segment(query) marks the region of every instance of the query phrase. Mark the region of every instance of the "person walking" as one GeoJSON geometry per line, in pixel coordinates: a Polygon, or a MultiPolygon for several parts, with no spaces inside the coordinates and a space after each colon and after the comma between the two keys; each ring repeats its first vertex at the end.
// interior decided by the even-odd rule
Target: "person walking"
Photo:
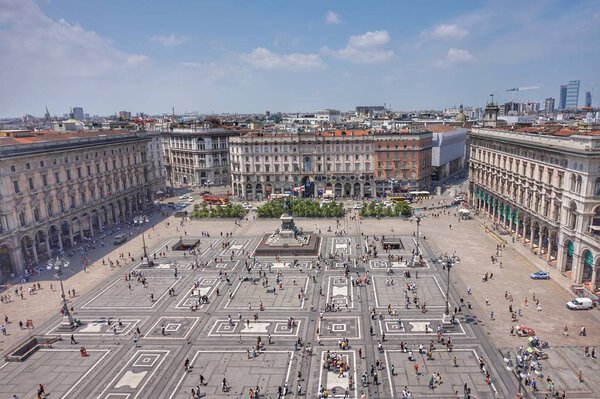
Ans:
{"type": "Polygon", "coordinates": [[[76,344],[78,343],[75,339],[73,334],[71,334],[70,339],[71,344],[76,344]]]}

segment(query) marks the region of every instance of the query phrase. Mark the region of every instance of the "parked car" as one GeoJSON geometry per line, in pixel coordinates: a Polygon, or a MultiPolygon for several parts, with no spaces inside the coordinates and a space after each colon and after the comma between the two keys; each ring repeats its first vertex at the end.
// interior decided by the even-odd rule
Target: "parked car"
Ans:
{"type": "Polygon", "coordinates": [[[354,209],[357,210],[361,210],[363,208],[363,204],[361,203],[357,203],[354,205],[354,209]]]}
{"type": "Polygon", "coordinates": [[[585,310],[590,309],[593,307],[593,303],[592,299],[588,298],[575,298],[567,303],[566,305],[568,309],[573,310],[585,310]]]}
{"type": "Polygon", "coordinates": [[[531,279],[550,279],[550,273],[543,271],[536,271],[538,272],[531,273],[530,276],[531,279]]]}
{"type": "Polygon", "coordinates": [[[115,245],[119,245],[123,243],[127,240],[127,236],[124,234],[118,234],[114,236],[114,239],[113,244],[115,245]]]}
{"type": "Polygon", "coordinates": [[[194,202],[194,198],[190,197],[188,197],[188,201],[190,202],[194,202]]]}

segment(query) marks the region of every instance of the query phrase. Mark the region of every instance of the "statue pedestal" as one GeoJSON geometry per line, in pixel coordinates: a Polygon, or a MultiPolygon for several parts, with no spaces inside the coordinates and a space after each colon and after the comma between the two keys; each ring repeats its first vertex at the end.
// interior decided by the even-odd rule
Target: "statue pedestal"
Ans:
{"type": "Polygon", "coordinates": [[[281,230],[280,234],[284,232],[285,231],[292,231],[292,233],[295,229],[295,226],[292,215],[284,214],[280,217],[281,225],[281,230]]]}

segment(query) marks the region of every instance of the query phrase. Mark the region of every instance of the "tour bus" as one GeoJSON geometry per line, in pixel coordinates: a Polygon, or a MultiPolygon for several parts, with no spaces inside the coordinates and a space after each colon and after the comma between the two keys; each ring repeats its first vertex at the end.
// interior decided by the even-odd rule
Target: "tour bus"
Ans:
{"type": "Polygon", "coordinates": [[[429,191],[412,191],[408,193],[415,198],[423,198],[430,197],[431,195],[429,191]]]}
{"type": "Polygon", "coordinates": [[[389,197],[389,201],[393,202],[392,203],[411,202],[412,202],[412,197],[407,195],[403,195],[405,196],[393,196],[389,197]]]}
{"type": "Polygon", "coordinates": [[[226,197],[219,197],[208,195],[203,195],[203,200],[206,204],[211,205],[224,205],[228,203],[228,198],[226,197]]]}

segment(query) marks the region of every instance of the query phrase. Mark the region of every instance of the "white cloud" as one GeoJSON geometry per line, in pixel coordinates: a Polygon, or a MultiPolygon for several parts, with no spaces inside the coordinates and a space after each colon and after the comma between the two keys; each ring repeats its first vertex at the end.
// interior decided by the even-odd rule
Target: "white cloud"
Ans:
{"type": "Polygon", "coordinates": [[[187,39],[187,37],[174,34],[167,35],[159,35],[150,37],[150,41],[160,44],[167,47],[171,47],[178,46],[184,43],[187,39]]]}
{"type": "Polygon", "coordinates": [[[264,69],[278,69],[303,70],[323,68],[324,64],[321,58],[316,54],[307,54],[297,53],[285,54],[285,55],[272,52],[265,48],[259,47],[254,49],[249,53],[243,55],[243,59],[254,67],[264,69]]]}
{"type": "Polygon", "coordinates": [[[341,19],[339,15],[339,14],[336,13],[330,10],[329,10],[326,15],[325,20],[326,23],[332,25],[341,23],[341,19]]]}
{"type": "Polygon", "coordinates": [[[422,36],[437,39],[447,39],[458,40],[462,39],[468,35],[469,31],[455,24],[441,24],[436,26],[433,30],[424,32],[423,31],[422,36]]]}
{"type": "Polygon", "coordinates": [[[362,35],[355,35],[351,36],[346,47],[336,50],[325,47],[321,49],[321,53],[327,55],[357,63],[378,63],[388,61],[394,57],[394,51],[381,48],[390,41],[390,37],[387,31],[375,31],[373,32],[367,32],[362,35]]]}
{"type": "Polygon", "coordinates": [[[85,30],[82,26],[68,22],[62,19],[55,21],[46,16],[32,0],[7,1],[0,0],[0,23],[2,23],[2,34],[0,38],[0,76],[9,81],[24,81],[40,78],[48,80],[61,77],[93,77],[121,70],[141,67],[150,63],[150,58],[144,55],[128,54],[117,49],[107,40],[93,31],[85,30]]]}
{"type": "Polygon", "coordinates": [[[449,48],[446,57],[442,59],[435,61],[434,64],[439,67],[444,68],[448,68],[455,65],[460,64],[471,62],[475,60],[475,58],[468,50],[456,48],[449,48]]]}
{"type": "Polygon", "coordinates": [[[203,64],[196,62],[181,62],[181,64],[180,65],[187,68],[196,68],[201,66],[203,64]]]}
{"type": "Polygon", "coordinates": [[[390,37],[387,31],[376,31],[372,32],[368,32],[362,35],[354,35],[350,37],[349,41],[349,45],[354,47],[363,48],[380,46],[389,42],[390,41],[390,37]]]}

